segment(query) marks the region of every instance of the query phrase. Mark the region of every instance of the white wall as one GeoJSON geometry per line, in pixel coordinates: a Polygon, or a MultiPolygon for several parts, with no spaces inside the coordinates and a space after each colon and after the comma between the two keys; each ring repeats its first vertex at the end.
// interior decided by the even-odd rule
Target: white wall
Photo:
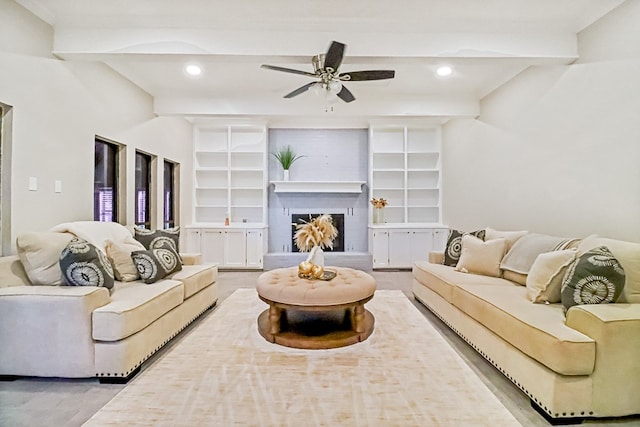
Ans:
{"type": "Polygon", "coordinates": [[[162,183],[162,162],[165,157],[181,164],[181,218],[189,220],[191,207],[192,133],[191,126],[181,118],[158,118],[153,115],[152,97],[102,64],[83,62],[72,63],[58,60],[42,53],[52,44],[52,33],[48,26],[11,1],[0,0],[0,26],[4,42],[0,42],[0,102],[13,106],[12,165],[12,193],[11,197],[12,237],[27,230],[45,230],[60,222],[93,219],[93,187],[94,137],[98,135],[126,145],[128,170],[127,177],[127,223],[133,220],[133,181],[134,153],[137,148],[158,156],[158,180],[162,183]],[[28,191],[28,177],[37,177],[38,191],[28,191]],[[54,193],[54,180],[62,180],[62,193],[54,193]],[[6,31],[10,27],[10,40],[22,40],[17,44],[10,44],[6,31]]]}
{"type": "Polygon", "coordinates": [[[581,237],[593,233],[640,242],[640,50],[640,2],[628,1],[579,35],[580,61],[571,66],[532,67],[481,101],[481,114],[477,120],[453,120],[443,127],[444,222],[453,228],[468,229],[490,226],[501,229],[522,229],[553,234],[581,237]]]}

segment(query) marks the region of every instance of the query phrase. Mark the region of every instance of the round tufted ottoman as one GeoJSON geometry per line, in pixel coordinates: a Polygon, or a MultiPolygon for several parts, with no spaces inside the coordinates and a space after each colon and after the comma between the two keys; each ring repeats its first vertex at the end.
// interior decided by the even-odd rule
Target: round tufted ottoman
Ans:
{"type": "Polygon", "coordinates": [[[309,349],[325,349],[341,347],[363,341],[373,333],[374,317],[363,305],[373,297],[376,287],[376,283],[373,277],[365,272],[349,268],[327,267],[336,271],[336,277],[328,281],[298,278],[298,267],[271,270],[261,274],[257,281],[257,290],[259,297],[269,305],[269,308],[259,315],[258,322],[259,333],[268,341],[289,347],[309,349]]]}

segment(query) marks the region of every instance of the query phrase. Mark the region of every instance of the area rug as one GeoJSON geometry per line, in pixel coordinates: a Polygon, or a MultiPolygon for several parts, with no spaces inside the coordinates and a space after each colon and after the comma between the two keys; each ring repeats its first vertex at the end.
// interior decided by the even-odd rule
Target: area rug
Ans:
{"type": "Polygon", "coordinates": [[[365,342],[330,350],[303,350],[287,348],[267,342],[258,334],[256,321],[258,314],[267,308],[253,289],[239,289],[202,321],[176,346],[136,378],[88,421],[85,426],[426,426],[520,426],[517,421],[446,342],[401,291],[378,291],[366,307],[375,317],[375,331],[365,342]]]}

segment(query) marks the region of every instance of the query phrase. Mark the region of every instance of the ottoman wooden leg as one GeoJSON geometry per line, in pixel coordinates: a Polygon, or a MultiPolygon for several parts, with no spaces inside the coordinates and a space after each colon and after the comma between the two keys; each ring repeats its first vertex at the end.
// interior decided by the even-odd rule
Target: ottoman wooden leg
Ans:
{"type": "Polygon", "coordinates": [[[274,305],[270,305],[269,312],[269,333],[275,335],[280,332],[280,325],[282,310],[274,305]]]}
{"type": "Polygon", "coordinates": [[[353,328],[355,332],[359,333],[363,333],[365,329],[364,320],[364,306],[362,305],[356,305],[354,309],[354,323],[353,328]]]}

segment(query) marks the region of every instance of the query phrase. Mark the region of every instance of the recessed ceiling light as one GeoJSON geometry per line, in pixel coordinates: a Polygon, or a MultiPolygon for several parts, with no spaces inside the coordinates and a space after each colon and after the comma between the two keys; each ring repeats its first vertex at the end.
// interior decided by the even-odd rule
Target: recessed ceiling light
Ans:
{"type": "Polygon", "coordinates": [[[188,64],[185,68],[185,72],[191,76],[197,76],[201,75],[202,71],[201,67],[199,65],[195,64],[188,64]]]}
{"type": "Polygon", "coordinates": [[[436,69],[436,74],[440,77],[448,77],[452,75],[453,73],[453,69],[451,66],[445,65],[441,65],[443,66],[438,66],[436,69]]]}

